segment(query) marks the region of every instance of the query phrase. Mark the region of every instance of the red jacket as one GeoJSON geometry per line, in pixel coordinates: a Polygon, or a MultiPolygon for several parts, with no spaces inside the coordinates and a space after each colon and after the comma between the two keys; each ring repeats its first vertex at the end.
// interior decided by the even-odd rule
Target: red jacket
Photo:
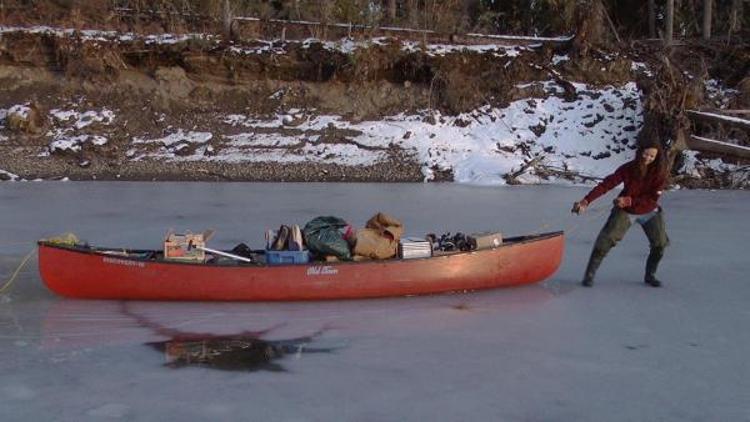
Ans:
{"type": "Polygon", "coordinates": [[[621,166],[612,174],[608,176],[588,193],[584,199],[590,203],[606,193],[621,183],[624,183],[624,188],[617,197],[631,197],[631,205],[622,209],[631,214],[644,214],[652,211],[657,208],[659,199],[666,182],[666,177],[653,164],[648,170],[646,176],[641,179],[636,177],[637,166],[637,162],[631,161],[621,166]]]}

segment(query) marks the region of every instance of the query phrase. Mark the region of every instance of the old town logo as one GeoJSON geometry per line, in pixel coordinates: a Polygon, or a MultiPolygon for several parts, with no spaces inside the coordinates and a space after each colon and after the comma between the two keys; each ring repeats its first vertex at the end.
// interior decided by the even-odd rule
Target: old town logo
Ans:
{"type": "Polygon", "coordinates": [[[147,265],[143,262],[107,257],[105,257],[102,259],[104,263],[119,265],[139,267],[143,268],[147,265]]]}
{"type": "Polygon", "coordinates": [[[307,275],[334,275],[338,273],[338,269],[332,266],[312,266],[307,269],[307,275]]]}

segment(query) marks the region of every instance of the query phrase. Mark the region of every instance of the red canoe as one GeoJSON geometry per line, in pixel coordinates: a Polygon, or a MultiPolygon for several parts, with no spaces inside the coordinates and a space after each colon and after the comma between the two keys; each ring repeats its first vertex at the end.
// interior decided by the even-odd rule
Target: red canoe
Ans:
{"type": "Polygon", "coordinates": [[[278,301],[348,299],[413,295],[492,288],[539,282],[553,274],[560,265],[564,248],[563,231],[508,239],[499,247],[420,259],[329,263],[292,264],[268,266],[237,264],[203,264],[143,259],[124,255],[122,249],[105,249],[59,245],[39,241],[39,265],[41,276],[47,286],[56,293],[67,297],[95,299],[240,301],[278,301]]]}

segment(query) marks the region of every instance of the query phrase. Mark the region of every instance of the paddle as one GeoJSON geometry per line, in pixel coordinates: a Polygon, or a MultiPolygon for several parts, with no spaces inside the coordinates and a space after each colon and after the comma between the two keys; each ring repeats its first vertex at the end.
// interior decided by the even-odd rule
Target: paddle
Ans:
{"type": "Polygon", "coordinates": [[[191,246],[197,249],[214,254],[234,259],[239,261],[251,263],[257,263],[254,260],[236,255],[229,253],[213,249],[205,247],[197,246],[193,246],[192,244],[189,245],[189,249],[191,246]]]}
{"type": "MultiPolygon", "coordinates": [[[[225,252],[201,246],[195,245],[191,242],[188,243],[188,250],[194,248],[210,253],[222,256],[244,262],[253,263],[257,262],[248,258],[225,252]]],[[[208,241],[215,233],[213,229],[209,229],[203,232],[203,240],[208,241]]]]}

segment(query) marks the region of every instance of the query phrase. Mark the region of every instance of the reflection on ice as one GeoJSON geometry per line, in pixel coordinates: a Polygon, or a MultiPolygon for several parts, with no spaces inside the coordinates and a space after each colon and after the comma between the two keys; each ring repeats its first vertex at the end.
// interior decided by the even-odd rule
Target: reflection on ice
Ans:
{"type": "Polygon", "coordinates": [[[231,336],[206,336],[189,334],[166,341],[146,343],[150,346],[163,353],[166,361],[165,366],[172,368],[179,368],[187,366],[199,366],[223,370],[253,371],[262,370],[276,372],[286,371],[279,363],[274,362],[290,354],[300,355],[304,353],[330,353],[336,349],[332,347],[316,347],[310,346],[317,334],[310,336],[284,340],[266,341],[250,333],[231,336]]]}
{"type": "Polygon", "coordinates": [[[0,184],[0,213],[6,222],[0,249],[0,274],[10,275],[29,248],[18,243],[71,230],[103,244],[156,248],[167,226],[203,228],[210,222],[222,236],[217,248],[264,237],[262,228],[336,211],[354,221],[363,221],[384,204],[415,234],[433,231],[437,225],[456,231],[499,227],[511,234],[529,233],[545,223],[566,229],[566,256],[558,274],[543,284],[517,288],[405,298],[305,303],[207,303],[127,302],[68,300],[52,295],[30,265],[0,304],[0,421],[31,420],[79,421],[96,419],[233,421],[243,414],[266,420],[747,420],[750,385],[746,363],[750,339],[750,286],[747,282],[747,192],[669,191],[664,200],[672,242],[662,271],[668,285],[659,291],[643,287],[641,279],[646,241],[639,232],[625,237],[605,263],[595,289],[580,289],[580,275],[604,216],[570,216],[569,203],[585,193],[583,189],[542,187],[493,189],[445,184],[413,185],[305,184],[0,184]],[[174,358],[211,349],[271,345],[268,354],[284,353],[282,358],[268,361],[294,374],[293,378],[266,368],[236,372],[212,369],[208,365],[172,370],[162,354],[143,344],[172,341],[183,333],[199,333],[187,344],[168,346],[174,358]],[[331,353],[304,354],[309,348],[334,349],[331,353]],[[233,337],[243,333],[258,334],[238,342],[233,337]],[[108,210],[121,210],[120,216],[105,217],[108,210]],[[24,193],[11,201],[1,200],[18,192],[24,193]]]}
{"type": "MultiPolygon", "coordinates": [[[[57,298],[45,304],[41,313],[41,345],[43,350],[143,344],[175,339],[195,338],[204,339],[228,338],[234,336],[248,336],[272,340],[329,337],[333,331],[337,335],[350,331],[360,334],[369,334],[404,319],[415,319],[423,329],[441,329],[447,325],[461,324],[461,316],[499,313],[507,317],[536,307],[554,298],[554,293],[544,284],[516,288],[446,294],[408,298],[374,299],[367,300],[277,303],[120,301],[80,300],[57,298]]],[[[13,321],[14,309],[24,308],[24,315],[34,317],[27,308],[29,304],[16,304],[6,309],[9,322],[13,321]]]]}
{"type": "Polygon", "coordinates": [[[274,319],[256,312],[253,307],[235,303],[190,303],[134,302],[68,300],[55,301],[47,311],[42,328],[41,350],[71,349],[76,350],[113,346],[128,347],[135,344],[144,344],[164,353],[166,367],[198,366],[226,370],[256,371],[261,370],[277,372],[285,370],[277,361],[289,355],[301,356],[310,353],[331,353],[345,346],[342,342],[322,344],[320,338],[327,329],[325,325],[314,328],[309,324],[292,324],[298,328],[292,328],[278,315],[278,322],[265,322],[274,319]],[[268,328],[256,330],[251,328],[262,324],[268,328]]]}
{"type": "Polygon", "coordinates": [[[137,313],[125,302],[120,302],[122,314],[130,317],[141,326],[158,335],[172,337],[165,341],[149,342],[145,344],[163,353],[166,361],[165,366],[172,368],[179,368],[187,366],[199,366],[223,370],[241,370],[248,371],[265,370],[275,372],[284,372],[283,366],[275,362],[288,354],[295,354],[299,356],[303,353],[330,353],[336,349],[332,347],[315,347],[310,344],[324,332],[323,328],[310,335],[282,340],[263,340],[263,336],[273,331],[275,327],[254,331],[243,331],[237,334],[227,335],[217,335],[209,333],[193,332],[169,327],[137,313]]]}

